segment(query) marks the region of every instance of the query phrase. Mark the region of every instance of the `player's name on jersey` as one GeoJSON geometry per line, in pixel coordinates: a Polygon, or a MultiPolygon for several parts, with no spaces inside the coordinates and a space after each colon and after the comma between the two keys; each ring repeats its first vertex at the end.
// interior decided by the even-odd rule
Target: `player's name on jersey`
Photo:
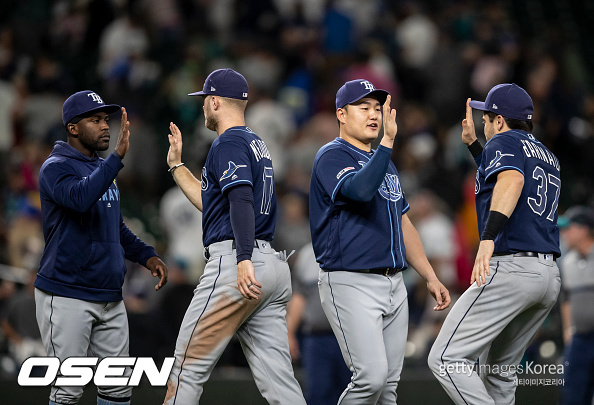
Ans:
{"type": "Polygon", "coordinates": [[[120,199],[120,194],[118,189],[108,189],[99,200],[100,201],[119,201],[120,199]]]}
{"type": "Polygon", "coordinates": [[[549,164],[554,167],[558,170],[560,170],[560,165],[558,159],[547,150],[541,147],[537,144],[528,140],[522,139],[523,148],[525,155],[529,158],[536,158],[541,160],[544,162],[549,164]]]}
{"type": "Polygon", "coordinates": [[[250,146],[258,162],[263,158],[267,158],[267,159],[271,160],[271,157],[268,149],[266,145],[262,140],[256,140],[258,139],[251,141],[250,146]]]}

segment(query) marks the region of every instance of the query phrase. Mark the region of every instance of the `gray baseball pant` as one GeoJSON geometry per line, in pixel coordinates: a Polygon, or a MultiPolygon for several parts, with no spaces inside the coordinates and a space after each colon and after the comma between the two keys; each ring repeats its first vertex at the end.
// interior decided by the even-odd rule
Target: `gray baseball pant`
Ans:
{"type": "Polygon", "coordinates": [[[490,262],[490,273],[485,284],[478,287],[475,282],[459,299],[449,313],[429,354],[428,363],[433,373],[455,403],[471,405],[514,404],[515,398],[517,367],[526,349],[556,302],[560,289],[561,282],[558,268],[551,255],[539,254],[539,257],[515,257],[511,255],[493,257],[490,262]]]}
{"type": "MultiPolygon", "coordinates": [[[[113,302],[92,302],[50,294],[35,288],[36,315],[43,342],[47,355],[57,357],[62,361],[70,357],[98,357],[100,362],[104,357],[125,357],[129,355],[129,333],[127,315],[123,301],[113,302]]],[[[77,404],[83,393],[84,387],[51,386],[50,401],[60,404],[77,404]]],[[[113,398],[122,398],[131,397],[132,387],[97,387],[98,393],[113,398]]],[[[124,376],[130,376],[131,371],[130,367],[126,367],[124,376]]]]}
{"type": "Polygon", "coordinates": [[[402,369],[408,328],[408,312],[407,293],[400,273],[389,277],[383,275],[341,271],[326,272],[320,269],[319,278],[319,289],[322,306],[340,346],[344,360],[353,374],[350,382],[338,401],[339,405],[396,404],[397,394],[396,392],[402,369]]]}
{"type": "Polygon", "coordinates": [[[256,279],[262,284],[261,293],[258,300],[248,300],[241,295],[237,286],[237,268],[236,253],[232,246],[232,240],[211,244],[208,248],[209,258],[202,276],[182,322],[175,349],[175,361],[167,384],[168,388],[164,403],[168,405],[191,405],[198,404],[203,391],[203,386],[233,335],[237,333],[245,355],[260,393],[271,404],[306,405],[300,386],[294,376],[289,350],[286,320],[286,307],[292,293],[288,263],[265,241],[257,241],[259,248],[254,248],[252,258],[256,279]]]}

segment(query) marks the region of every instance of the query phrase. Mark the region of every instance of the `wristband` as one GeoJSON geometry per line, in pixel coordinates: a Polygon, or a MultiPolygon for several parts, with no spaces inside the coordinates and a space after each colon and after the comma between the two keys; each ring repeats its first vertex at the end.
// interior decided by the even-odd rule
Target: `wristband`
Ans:
{"type": "Polygon", "coordinates": [[[168,171],[169,172],[173,175],[173,172],[179,167],[184,165],[183,161],[182,163],[180,163],[170,168],[168,171]]]}
{"type": "Polygon", "coordinates": [[[483,148],[477,138],[473,143],[467,146],[469,150],[473,157],[474,158],[478,157],[482,152],[483,150],[483,148]]]}
{"type": "Polygon", "coordinates": [[[481,236],[481,240],[494,240],[501,231],[509,218],[506,215],[497,211],[490,210],[488,218],[485,227],[481,236]]]}

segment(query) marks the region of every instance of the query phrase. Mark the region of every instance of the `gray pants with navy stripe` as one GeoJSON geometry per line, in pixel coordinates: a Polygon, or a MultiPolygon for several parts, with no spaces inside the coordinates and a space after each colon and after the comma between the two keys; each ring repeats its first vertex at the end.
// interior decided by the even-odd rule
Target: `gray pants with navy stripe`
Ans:
{"type": "Polygon", "coordinates": [[[473,405],[514,404],[515,399],[516,379],[531,377],[518,374],[518,366],[526,349],[556,302],[560,290],[561,282],[558,268],[551,255],[539,254],[539,257],[515,257],[511,255],[493,257],[490,262],[490,272],[485,285],[477,287],[476,282],[462,295],[450,311],[430,352],[428,362],[433,373],[455,403],[473,405]]]}
{"type": "MultiPolygon", "coordinates": [[[[113,302],[93,302],[59,296],[35,289],[36,315],[43,342],[47,355],[57,357],[62,361],[70,357],[98,357],[99,361],[106,357],[115,357],[128,356],[129,342],[129,334],[127,314],[123,301],[113,302]]],[[[83,393],[83,387],[59,386],[52,386],[50,394],[50,403],[65,404],[77,404],[83,393]]],[[[97,387],[99,394],[113,398],[126,398],[131,396],[132,387],[97,387]]],[[[128,377],[131,373],[130,367],[126,367],[124,375],[128,377]]],[[[99,399],[98,403],[111,403],[99,399]]]]}
{"type": "Polygon", "coordinates": [[[261,394],[271,404],[306,405],[300,386],[294,376],[289,350],[286,320],[286,306],[292,295],[289,266],[266,241],[258,241],[258,247],[253,250],[252,260],[255,270],[255,277],[263,286],[258,300],[247,300],[238,292],[236,251],[232,247],[232,240],[210,244],[208,262],[181,325],[175,349],[175,360],[167,385],[167,391],[164,403],[170,405],[197,405],[203,392],[203,386],[233,335],[237,333],[248,363],[261,394]]]}
{"type": "Polygon", "coordinates": [[[407,294],[402,278],[402,273],[391,276],[342,271],[327,272],[320,270],[318,284],[322,306],[337,339],[345,362],[353,374],[351,380],[338,401],[339,405],[359,405],[372,404],[395,405],[397,396],[396,392],[402,370],[408,326],[408,311],[407,294]]]}

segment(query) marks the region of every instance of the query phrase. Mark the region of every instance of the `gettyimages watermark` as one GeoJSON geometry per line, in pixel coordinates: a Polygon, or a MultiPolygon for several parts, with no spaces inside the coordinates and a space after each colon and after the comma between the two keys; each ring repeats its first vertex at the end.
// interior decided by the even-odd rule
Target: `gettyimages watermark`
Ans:
{"type": "Polygon", "coordinates": [[[564,378],[565,368],[568,364],[568,362],[561,364],[541,364],[531,361],[523,364],[515,365],[500,365],[457,363],[441,364],[439,367],[439,375],[443,377],[453,374],[463,374],[470,377],[474,372],[481,376],[490,374],[493,375],[498,375],[505,378],[509,377],[513,377],[515,386],[564,386],[565,382],[564,378]]]}
{"type": "Polygon", "coordinates": [[[19,386],[47,386],[53,383],[58,386],[84,386],[92,380],[96,386],[138,386],[142,375],[145,375],[152,386],[165,386],[174,362],[174,357],[166,357],[160,370],[156,366],[153,359],[149,357],[107,357],[99,361],[98,357],[69,357],[62,362],[56,357],[29,357],[22,365],[17,379],[19,386]],[[33,372],[34,366],[45,370],[41,373],[33,372]],[[126,373],[126,368],[132,368],[131,373],[126,373]]]}

